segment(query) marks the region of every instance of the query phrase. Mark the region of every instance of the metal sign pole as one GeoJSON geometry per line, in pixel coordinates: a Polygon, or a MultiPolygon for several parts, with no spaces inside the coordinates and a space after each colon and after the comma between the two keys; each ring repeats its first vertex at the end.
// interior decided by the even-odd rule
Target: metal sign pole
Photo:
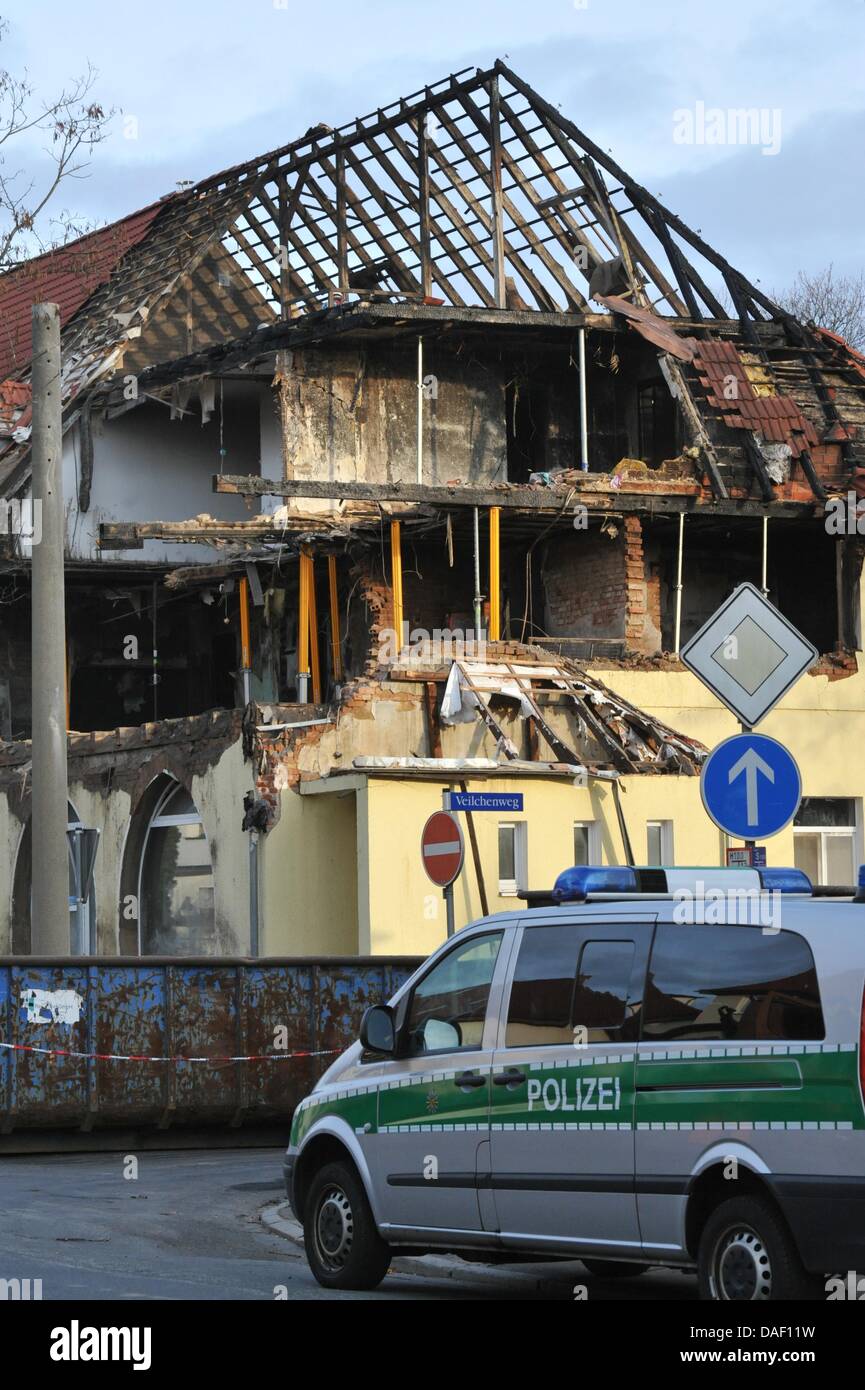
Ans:
{"type": "MultiPolygon", "coordinates": [[[[749,859],[753,867],[753,853],[757,842],[753,839],[746,839],[744,843],[745,847],[749,854],[749,859]]],[[[740,732],[743,734],[749,734],[753,731],[751,727],[742,721],[740,721],[740,732]]]]}
{"type": "Polygon", "coordinates": [[[446,907],[447,927],[447,937],[449,938],[453,936],[455,932],[455,924],[453,894],[453,882],[443,890],[446,907]]]}

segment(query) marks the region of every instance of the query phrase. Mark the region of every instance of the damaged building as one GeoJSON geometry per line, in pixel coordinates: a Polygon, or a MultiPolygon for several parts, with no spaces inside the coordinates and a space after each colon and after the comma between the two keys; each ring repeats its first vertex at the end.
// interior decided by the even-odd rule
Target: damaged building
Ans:
{"type": "Polygon", "coordinates": [[[802,764],[805,796],[796,824],[771,842],[770,863],[798,862],[820,882],[848,881],[861,858],[864,781],[854,756],[865,727],[861,650],[861,538],[827,527],[827,504],[856,493],[865,463],[865,360],[829,331],[793,319],[504,64],[460,73],[338,129],[316,124],[299,140],[181,191],[0,277],[0,951],[30,952],[30,555],[39,535],[38,499],[30,497],[30,304],[58,302],[62,316],[70,830],[101,831],[87,901],[71,886],[70,945],[77,954],[134,955],[427,953],[442,939],[444,906],[421,868],[419,832],[448,789],[500,792],[501,813],[466,816],[466,864],[456,887],[457,924],[502,908],[573,861],[723,863],[726,842],[701,809],[698,774],[707,749],[734,730],[732,718],[684,668],[676,653],[739,582],[751,579],[818,649],[822,658],[765,723],[802,764]]]}

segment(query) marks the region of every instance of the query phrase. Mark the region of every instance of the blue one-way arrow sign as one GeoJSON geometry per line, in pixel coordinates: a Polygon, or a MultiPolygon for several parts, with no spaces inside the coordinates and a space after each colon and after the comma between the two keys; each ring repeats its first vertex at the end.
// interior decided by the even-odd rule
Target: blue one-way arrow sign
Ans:
{"type": "Polygon", "coordinates": [[[701,794],[706,811],[718,827],[735,838],[763,839],[778,833],[794,818],[801,799],[801,777],[795,760],[783,745],[763,734],[741,733],[724,741],[714,750],[704,765],[701,777],[701,794]]]}

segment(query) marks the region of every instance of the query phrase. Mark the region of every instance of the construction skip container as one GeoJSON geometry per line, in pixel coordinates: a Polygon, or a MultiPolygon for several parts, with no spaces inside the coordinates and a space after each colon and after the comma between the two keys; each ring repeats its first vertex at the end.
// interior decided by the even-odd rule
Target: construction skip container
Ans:
{"type": "Polygon", "coordinates": [[[161,1129],[289,1122],[293,1109],[335,1057],[357,1037],[361,1016],[369,1005],[387,1000],[420,963],[420,958],[372,957],[309,958],[45,957],[0,957],[0,1135],[41,1128],[86,1131],[112,1127],[161,1129]]]}

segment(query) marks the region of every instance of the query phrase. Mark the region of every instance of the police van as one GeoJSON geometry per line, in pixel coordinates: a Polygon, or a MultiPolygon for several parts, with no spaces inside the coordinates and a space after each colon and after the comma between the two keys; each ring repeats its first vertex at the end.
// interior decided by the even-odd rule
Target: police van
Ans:
{"type": "Polygon", "coordinates": [[[817,896],[801,871],[579,867],[561,873],[552,892],[527,894],[524,909],[482,919],[452,936],[386,1004],[367,1009],[358,1041],[332,1065],[294,1114],[284,1173],[292,1208],[304,1227],[307,1258],[317,1281],[330,1288],[372,1288],[383,1279],[394,1253],[454,1252],[473,1260],[580,1259],[595,1275],[632,1277],[657,1264],[697,1270],[701,1297],[714,1300],[781,1300],[823,1296],[828,1274],[865,1268],[865,1109],[863,1103],[865,944],[865,885],[841,902],[817,896]]]}

